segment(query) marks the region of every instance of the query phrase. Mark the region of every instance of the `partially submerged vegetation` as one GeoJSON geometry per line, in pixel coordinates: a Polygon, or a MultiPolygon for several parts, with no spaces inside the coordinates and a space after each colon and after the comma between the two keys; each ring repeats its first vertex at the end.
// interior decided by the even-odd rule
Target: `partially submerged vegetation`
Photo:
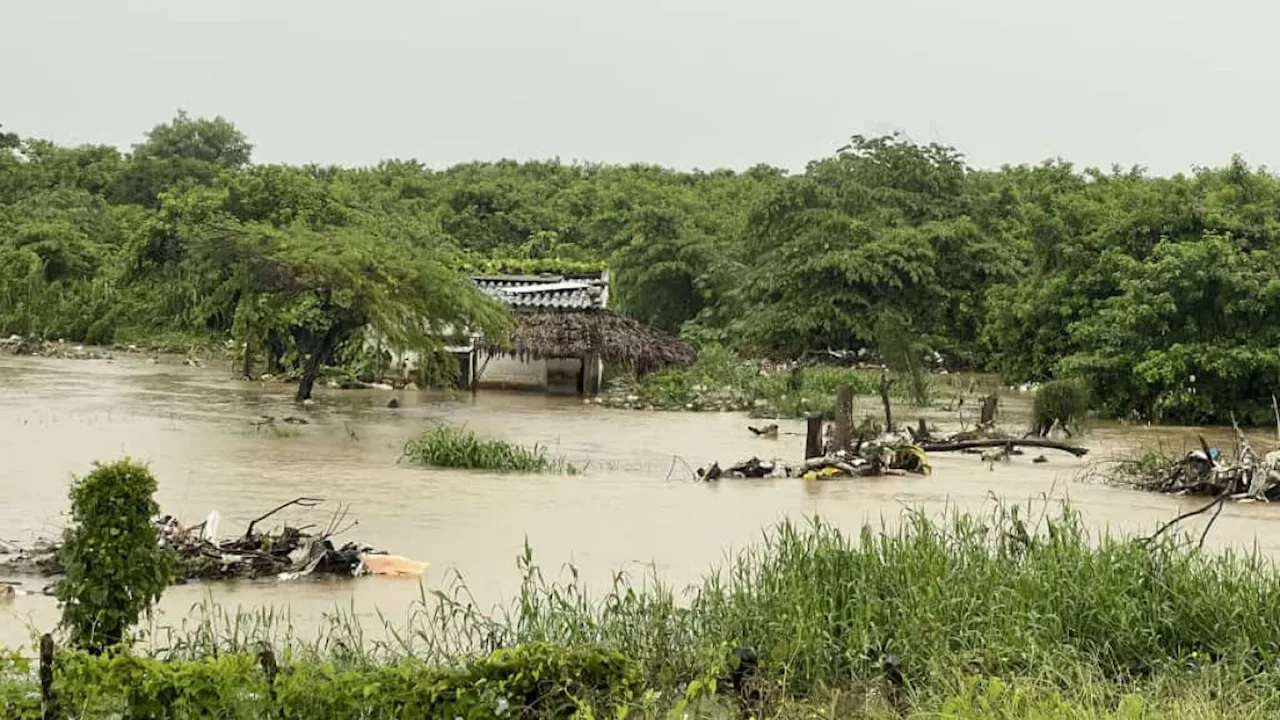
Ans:
{"type": "MultiPolygon", "coordinates": [[[[894,527],[864,527],[856,540],[823,523],[782,526],[682,597],[660,582],[633,583],[622,574],[601,598],[576,582],[547,581],[527,551],[520,559],[523,585],[514,605],[488,614],[478,609],[463,585],[425,598],[405,628],[388,625],[386,637],[367,636],[353,615],[336,613],[315,643],[294,642],[283,652],[287,626],[212,613],[185,634],[155,634],[131,656],[95,658],[59,651],[51,693],[104,716],[162,707],[169,717],[396,717],[467,708],[484,716],[549,717],[686,717],[726,718],[744,706],[766,717],[953,717],[1198,718],[1257,715],[1280,701],[1280,572],[1257,555],[1209,555],[1175,533],[1135,539],[1088,533],[1070,507],[1053,514],[998,506],[987,516],[959,514],[941,521],[911,511],[894,527]],[[262,648],[275,648],[266,664],[262,648]]],[[[0,663],[0,701],[16,718],[40,717],[40,685],[20,666],[0,663]]]]}
{"type": "Polygon", "coordinates": [[[1090,409],[1091,401],[1088,388],[1083,382],[1075,379],[1064,379],[1047,382],[1037,388],[1033,396],[1032,409],[1032,432],[1043,437],[1048,437],[1055,428],[1061,429],[1067,434],[1079,433],[1090,409]]]}
{"type": "Polygon", "coordinates": [[[404,448],[402,460],[425,466],[512,472],[535,473],[560,471],[573,472],[573,467],[562,460],[549,458],[546,446],[536,444],[530,447],[495,439],[482,439],[467,429],[443,424],[426,429],[419,437],[409,441],[404,448]]]}
{"type": "MultiPolygon", "coordinates": [[[[465,272],[515,268],[523,272],[612,270],[611,309],[704,347],[720,343],[744,357],[793,361],[812,353],[879,351],[918,399],[927,398],[916,361],[918,349],[945,356],[948,369],[995,372],[1016,383],[1072,376],[1085,382],[1105,416],[1186,422],[1268,422],[1270,395],[1280,391],[1280,305],[1272,270],[1280,264],[1280,179],[1238,158],[1186,175],[1155,177],[1137,170],[1084,170],[1058,160],[986,170],[971,168],[956,149],[895,136],[858,137],[793,174],[760,165],[746,171],[682,172],[641,165],[564,164],[554,161],[468,163],[440,170],[398,160],[361,168],[253,164],[251,142],[230,121],[179,116],[152,129],[129,153],[110,146],[67,147],[0,132],[0,334],[97,345],[148,344],[159,335],[207,337],[211,348],[231,340],[241,374],[298,377],[303,398],[319,365],[354,367],[360,331],[372,323],[393,344],[428,351],[443,344],[423,328],[470,327],[501,337],[509,324],[466,281],[465,272]]],[[[653,404],[721,404],[715,393],[686,392],[653,404]]],[[[764,394],[723,400],[727,405],[782,398],[764,394]]]]}
{"type": "Polygon", "coordinates": [[[626,376],[613,383],[608,392],[598,399],[599,403],[614,407],[680,410],[746,411],[757,417],[801,417],[810,412],[830,412],[838,389],[841,385],[850,385],[858,395],[875,394],[875,385],[870,371],[828,366],[782,366],[743,359],[720,346],[703,349],[693,364],[636,377],[626,376]]]}

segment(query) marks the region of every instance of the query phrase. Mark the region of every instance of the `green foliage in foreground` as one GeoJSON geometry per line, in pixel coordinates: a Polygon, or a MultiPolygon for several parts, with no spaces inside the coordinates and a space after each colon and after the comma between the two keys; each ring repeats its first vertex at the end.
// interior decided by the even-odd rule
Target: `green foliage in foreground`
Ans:
{"type": "MultiPolygon", "coordinates": [[[[430,718],[551,718],[592,717],[579,710],[613,716],[616,708],[631,704],[638,696],[638,668],[615,650],[591,647],[561,648],[541,644],[501,650],[454,667],[433,666],[409,659],[394,665],[345,665],[329,662],[285,663],[280,673],[269,681],[255,654],[237,654],[167,662],[125,654],[95,656],[64,651],[56,658],[53,690],[60,712],[43,718],[246,718],[280,718],[284,720],[430,718]]],[[[41,719],[41,698],[31,682],[21,683],[23,667],[0,665],[0,707],[6,706],[10,720],[41,719]]]]}
{"type": "Polygon", "coordinates": [[[527,447],[501,440],[486,440],[465,429],[443,424],[432,427],[406,444],[402,458],[419,465],[438,467],[533,473],[552,471],[560,468],[564,464],[548,458],[546,448],[540,445],[527,447]]]}
{"type": "Polygon", "coordinates": [[[96,651],[120,642],[126,632],[158,599],[172,578],[172,554],[161,546],[152,520],[160,511],[153,497],[158,485],[148,468],[126,459],[112,464],[97,464],[87,476],[74,480],[70,491],[72,524],[65,530],[60,555],[65,574],[56,587],[62,610],[62,622],[76,645],[96,651]]]}
{"type": "MultiPolygon", "coordinates": [[[[572,698],[603,716],[624,705],[634,717],[728,717],[734,703],[718,680],[730,670],[729,650],[744,645],[760,655],[758,683],[768,717],[812,717],[823,708],[837,717],[891,717],[883,664],[889,655],[900,657],[908,716],[972,718],[1202,718],[1271,713],[1280,699],[1280,571],[1256,555],[1206,554],[1184,538],[1165,536],[1151,543],[1106,535],[1091,538],[1069,507],[1056,516],[1029,517],[1016,509],[998,508],[987,518],[961,514],[941,523],[911,512],[894,528],[865,527],[855,540],[818,521],[808,526],[784,525],[681,598],[660,582],[633,583],[623,574],[602,597],[575,582],[547,581],[527,551],[520,561],[524,582],[514,605],[489,615],[478,610],[464,587],[425,598],[405,628],[389,626],[384,641],[365,636],[354,616],[336,612],[316,643],[292,643],[282,657],[276,700],[332,717],[393,717],[426,701],[448,703],[475,689],[478,706],[505,698],[513,709],[530,707],[532,697],[567,701],[546,716],[568,717],[572,698]],[[543,683],[533,695],[518,692],[519,683],[543,683]],[[484,694],[479,677],[505,695],[484,694]]],[[[119,709],[123,698],[222,717],[249,717],[234,702],[261,710],[265,685],[251,658],[264,641],[280,647],[286,627],[215,615],[184,642],[168,638],[158,652],[173,664],[72,655],[59,676],[64,696],[119,709]]],[[[29,703],[35,685],[15,666],[0,674],[0,690],[15,704],[29,703]]]]}
{"type": "Polygon", "coordinates": [[[1219,672],[1266,686],[1280,657],[1280,572],[1259,556],[1209,555],[1168,538],[1150,545],[1107,535],[1091,538],[1073,512],[1033,520],[1009,509],[984,518],[962,514],[943,524],[912,513],[895,529],[864,528],[856,541],[821,523],[802,528],[788,524],[703,582],[686,605],[660,587],[635,588],[623,581],[601,604],[587,601],[581,588],[549,586],[530,573],[520,607],[501,619],[472,618],[454,629],[476,626],[477,638],[496,634],[502,644],[534,641],[611,643],[642,662],[649,682],[660,687],[696,676],[726,643],[754,648],[774,696],[803,699],[825,689],[876,683],[884,656],[897,654],[915,690],[946,689],[963,676],[1028,678],[1073,687],[1111,688],[1117,694],[1125,684],[1160,677],[1219,672]]]}

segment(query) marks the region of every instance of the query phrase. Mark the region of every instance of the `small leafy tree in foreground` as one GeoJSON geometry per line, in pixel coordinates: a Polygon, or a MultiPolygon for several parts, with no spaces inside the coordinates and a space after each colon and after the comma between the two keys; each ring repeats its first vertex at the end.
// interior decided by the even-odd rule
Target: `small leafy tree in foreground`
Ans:
{"type": "Polygon", "coordinates": [[[159,511],[153,496],[158,484],[147,466],[125,459],[109,465],[97,463],[88,475],[74,480],[70,491],[72,524],[64,533],[61,557],[65,575],[56,588],[62,612],[62,622],[76,645],[95,652],[119,643],[127,629],[152,607],[171,580],[172,560],[168,551],[161,547],[152,519],[159,511]]]}

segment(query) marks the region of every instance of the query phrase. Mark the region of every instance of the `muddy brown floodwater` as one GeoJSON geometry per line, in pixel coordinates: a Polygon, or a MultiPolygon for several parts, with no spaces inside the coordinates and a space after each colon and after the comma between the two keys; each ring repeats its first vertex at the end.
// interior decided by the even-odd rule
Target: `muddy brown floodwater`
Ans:
{"type": "MultiPolygon", "coordinates": [[[[484,606],[510,598],[519,583],[515,560],[527,538],[541,567],[553,572],[571,561],[591,588],[605,588],[616,570],[641,577],[654,570],[677,587],[685,586],[782,519],[818,515],[852,532],[866,521],[896,520],[908,505],[938,513],[957,508],[986,510],[993,494],[1013,503],[1069,497],[1093,526],[1145,532],[1197,503],[1074,480],[1086,463],[1049,450],[1049,464],[1032,465],[1029,454],[989,470],[976,455],[936,454],[933,475],[831,482],[784,479],[694,484],[685,465],[733,462],[753,455],[795,460],[803,451],[802,422],[782,420],[779,440],[754,438],[741,414],[635,412],[584,405],[579,399],[486,391],[454,402],[434,394],[320,390],[315,405],[303,411],[291,405],[291,386],[229,381],[224,371],[134,361],[77,361],[3,357],[0,368],[0,539],[19,542],[58,532],[64,522],[70,476],[86,472],[94,460],[147,459],[160,480],[158,499],[164,511],[195,523],[213,509],[220,511],[222,535],[238,531],[251,518],[290,498],[307,494],[347,505],[360,524],[345,537],[430,563],[424,584],[438,589],[459,571],[484,606]],[[503,475],[406,467],[395,462],[405,441],[435,420],[462,424],[479,433],[525,443],[542,443],[587,471],[577,476],[503,475]],[[261,415],[304,414],[311,421],[290,438],[256,431],[249,422],[261,415]],[[392,394],[402,400],[399,410],[385,407],[392,394]]],[[[241,582],[178,586],[167,591],[161,603],[161,623],[175,623],[205,597],[231,607],[289,606],[293,624],[303,631],[339,605],[371,618],[377,608],[391,619],[402,618],[421,592],[415,579],[365,578],[351,582],[241,582]]],[[[1271,555],[1280,547],[1280,507],[1231,504],[1216,523],[1209,544],[1259,547],[1271,555]]],[[[1103,425],[1087,437],[1096,459],[1127,448],[1159,444],[1177,451],[1194,446],[1196,429],[1103,425]]],[[[58,617],[53,599],[34,593],[0,606],[0,646],[26,644],[30,627],[51,628],[58,617]]],[[[1026,398],[1006,399],[1005,424],[1025,423],[1026,398]]],[[[325,523],[329,511],[298,511],[289,521],[325,523]]],[[[1229,449],[1230,436],[1217,429],[1207,435],[1229,449]]],[[[875,410],[870,399],[860,399],[859,414],[875,410]]],[[[902,407],[900,417],[913,420],[921,413],[902,407]]],[[[929,412],[940,423],[955,419],[947,413],[929,412]]],[[[38,592],[41,582],[25,578],[25,588],[38,592]]]]}

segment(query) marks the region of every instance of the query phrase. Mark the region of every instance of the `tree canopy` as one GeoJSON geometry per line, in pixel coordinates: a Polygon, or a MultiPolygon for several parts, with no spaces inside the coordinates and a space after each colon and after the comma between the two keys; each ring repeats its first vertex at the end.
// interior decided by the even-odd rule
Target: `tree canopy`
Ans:
{"type": "Polygon", "coordinates": [[[429,347],[441,326],[503,327],[504,315],[472,290],[463,272],[509,266],[541,270],[610,267],[616,310],[697,343],[725,345],[747,355],[794,358],[816,350],[878,348],[877,329],[888,314],[956,368],[998,371],[1011,381],[1073,376],[1085,380],[1109,414],[1191,421],[1223,421],[1232,413],[1260,419],[1280,386],[1280,256],[1280,182],[1269,172],[1232,157],[1225,166],[1156,178],[1139,169],[1080,169],[1060,160],[988,170],[970,168],[956,149],[895,136],[856,137],[796,175],[762,165],[745,171],[681,172],[659,167],[500,161],[433,169],[408,159],[362,168],[256,165],[249,140],[230,121],[181,115],[152,129],[129,153],[103,146],[64,147],[11,133],[0,134],[0,331],[110,344],[165,333],[197,333],[268,349],[287,365],[338,362],[355,326],[373,325],[398,342],[429,347]]]}

